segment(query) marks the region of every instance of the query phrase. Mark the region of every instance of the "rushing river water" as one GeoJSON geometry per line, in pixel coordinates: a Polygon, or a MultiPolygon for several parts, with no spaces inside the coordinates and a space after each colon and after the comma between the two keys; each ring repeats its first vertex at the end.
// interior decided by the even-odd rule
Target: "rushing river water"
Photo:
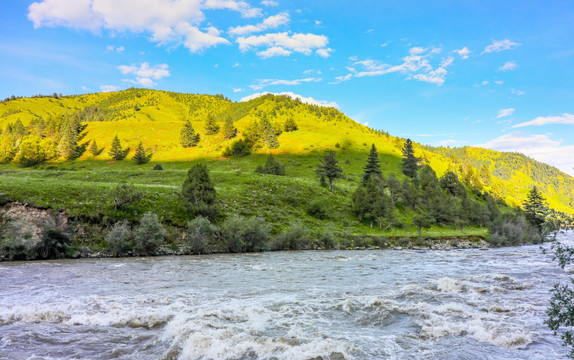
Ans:
{"type": "Polygon", "coordinates": [[[570,274],[562,270],[537,246],[487,250],[427,251],[314,251],[205,256],[0,263],[0,359],[554,359],[565,358],[566,350],[543,323],[553,282],[566,282],[570,274]]]}

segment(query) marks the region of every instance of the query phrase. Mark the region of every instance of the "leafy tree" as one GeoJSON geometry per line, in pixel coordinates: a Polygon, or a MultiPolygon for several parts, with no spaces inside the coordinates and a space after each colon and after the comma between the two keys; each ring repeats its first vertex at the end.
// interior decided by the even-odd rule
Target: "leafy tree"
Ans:
{"type": "Polygon", "coordinates": [[[226,117],[223,128],[223,134],[224,138],[228,140],[234,138],[237,134],[237,130],[234,126],[234,125],[233,121],[231,117],[226,117]]]}
{"type": "Polygon", "coordinates": [[[214,135],[218,133],[220,129],[220,127],[217,123],[214,117],[210,115],[208,115],[205,121],[204,130],[205,128],[205,134],[208,135],[214,135]]]}
{"type": "Polygon", "coordinates": [[[325,178],[328,180],[329,190],[332,190],[332,185],[334,180],[338,179],[343,177],[343,171],[342,167],[338,164],[338,160],[336,159],[336,155],[334,151],[329,151],[323,157],[315,170],[316,173],[319,178],[325,178]]]}
{"type": "Polygon", "coordinates": [[[114,209],[118,210],[124,207],[129,205],[133,205],[141,201],[143,197],[143,193],[137,190],[133,184],[129,184],[125,181],[118,184],[114,190],[112,196],[114,209]]]}
{"type": "Polygon", "coordinates": [[[30,136],[23,139],[19,147],[19,152],[15,159],[19,166],[26,167],[33,166],[45,161],[47,157],[45,152],[41,145],[41,139],[36,136],[30,136]]]}
{"type": "Polygon", "coordinates": [[[421,236],[421,231],[423,228],[426,229],[430,228],[434,223],[434,218],[424,213],[420,214],[417,214],[413,219],[413,224],[417,227],[418,231],[418,236],[421,236]]]}
{"type": "Polygon", "coordinates": [[[117,161],[122,160],[126,157],[129,151],[129,149],[130,148],[122,149],[121,143],[117,135],[116,135],[113,140],[110,149],[108,153],[109,155],[112,159],[117,161]]]}
{"type": "Polygon", "coordinates": [[[183,128],[180,132],[180,141],[181,145],[185,148],[187,148],[195,146],[199,143],[200,139],[200,134],[195,133],[195,131],[190,121],[188,119],[184,124],[183,128]]]}
{"type": "Polygon", "coordinates": [[[136,250],[141,253],[150,255],[156,253],[166,236],[166,231],[161,223],[157,214],[151,211],[145,213],[142,218],[139,225],[134,232],[135,244],[136,250]]]}
{"type": "Polygon", "coordinates": [[[241,157],[249,155],[251,152],[251,146],[248,140],[241,139],[228,146],[224,151],[222,155],[226,157],[241,157]]]}
{"type": "Polygon", "coordinates": [[[135,153],[132,159],[139,165],[148,163],[149,162],[151,158],[151,154],[147,156],[143,147],[143,143],[140,141],[135,151],[135,153]]]}
{"type": "Polygon", "coordinates": [[[367,163],[364,169],[363,179],[363,183],[366,184],[369,179],[373,176],[377,176],[382,177],[382,173],[380,163],[377,152],[377,149],[373,143],[367,160],[367,163]]]}
{"type": "Polygon", "coordinates": [[[264,166],[259,165],[254,172],[258,173],[274,175],[285,175],[285,166],[280,163],[271,155],[269,155],[264,166]]]}
{"type": "Polygon", "coordinates": [[[215,215],[215,210],[214,206],[216,198],[216,191],[210,178],[208,167],[204,164],[200,163],[192,166],[187,175],[182,187],[182,199],[185,207],[194,215],[201,215],[207,217],[215,215]]]}
{"type": "Polygon", "coordinates": [[[90,153],[95,157],[99,155],[103,152],[104,148],[99,149],[95,138],[94,140],[92,140],[89,150],[90,153]]]}
{"type": "Polygon", "coordinates": [[[11,137],[12,136],[3,136],[1,141],[0,142],[0,163],[7,163],[13,160],[16,154],[16,149],[14,143],[14,142],[11,137]]]}
{"type": "Polygon", "coordinates": [[[526,218],[530,224],[541,230],[546,218],[546,214],[548,211],[548,207],[544,198],[538,190],[535,185],[530,191],[524,203],[524,207],[526,218]]]}
{"type": "Polygon", "coordinates": [[[381,229],[383,220],[388,213],[391,212],[389,199],[384,192],[382,186],[382,180],[377,176],[372,176],[363,187],[363,185],[358,187],[353,196],[353,209],[360,219],[368,221],[372,229],[374,221],[378,221],[379,226],[381,229]]]}
{"type": "Polygon", "coordinates": [[[284,127],[284,131],[287,132],[292,132],[298,130],[298,128],[297,124],[293,118],[294,117],[289,117],[285,122],[284,127]]]}
{"type": "Polygon", "coordinates": [[[411,178],[415,178],[417,173],[419,159],[414,156],[414,151],[411,139],[407,139],[404,146],[403,150],[402,169],[403,174],[411,178]]]}
{"type": "Polygon", "coordinates": [[[219,228],[211,223],[208,219],[200,215],[195,218],[187,224],[187,233],[188,243],[190,247],[191,252],[195,254],[200,254],[208,252],[208,245],[209,241],[215,238],[219,231],[219,228]]]}

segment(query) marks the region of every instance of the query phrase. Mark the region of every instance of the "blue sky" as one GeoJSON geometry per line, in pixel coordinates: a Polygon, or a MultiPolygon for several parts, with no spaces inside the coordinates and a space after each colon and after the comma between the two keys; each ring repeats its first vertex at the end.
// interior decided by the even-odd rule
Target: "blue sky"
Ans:
{"type": "Polygon", "coordinates": [[[477,145],[503,151],[519,151],[574,175],[574,5],[569,1],[379,1],[184,0],[2,0],[0,9],[0,97],[58,93],[71,94],[117,90],[135,86],[183,92],[212,94],[221,93],[236,101],[263,92],[290,92],[313,101],[335,106],[358,122],[427,144],[453,146],[477,145]]]}

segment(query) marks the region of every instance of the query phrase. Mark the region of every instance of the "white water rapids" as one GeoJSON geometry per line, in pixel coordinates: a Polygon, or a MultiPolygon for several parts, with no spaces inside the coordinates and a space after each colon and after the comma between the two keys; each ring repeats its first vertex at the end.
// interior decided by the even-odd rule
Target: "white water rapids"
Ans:
{"type": "MultiPolygon", "coordinates": [[[[203,256],[0,263],[0,359],[370,359],[558,359],[566,357],[567,350],[543,323],[553,283],[567,281],[572,274],[560,269],[537,245],[487,250],[429,251],[315,251],[203,256]]],[[[562,240],[571,241],[572,234],[562,236],[562,240]]]]}

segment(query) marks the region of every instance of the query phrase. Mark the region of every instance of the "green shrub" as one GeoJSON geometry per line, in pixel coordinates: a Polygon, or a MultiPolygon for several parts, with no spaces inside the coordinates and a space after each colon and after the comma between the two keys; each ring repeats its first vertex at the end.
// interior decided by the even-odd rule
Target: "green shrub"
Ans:
{"type": "Polygon", "coordinates": [[[219,232],[219,228],[211,223],[208,219],[200,215],[188,222],[187,227],[187,236],[188,244],[192,253],[196,254],[200,254],[208,252],[209,247],[209,241],[214,239],[219,232]]]}
{"type": "Polygon", "coordinates": [[[327,219],[329,218],[328,211],[328,206],[325,200],[320,199],[316,199],[311,202],[307,208],[307,213],[311,216],[317,219],[322,220],[327,219]]]}
{"type": "Polygon", "coordinates": [[[115,223],[111,230],[106,234],[105,241],[107,243],[109,251],[115,256],[119,256],[125,253],[131,249],[130,241],[132,240],[132,233],[127,220],[115,223]]]}
{"type": "Polygon", "coordinates": [[[292,223],[288,229],[283,233],[278,236],[274,241],[272,249],[275,250],[299,250],[309,246],[310,242],[310,233],[306,226],[299,221],[295,221],[297,222],[292,223]]]}
{"type": "Polygon", "coordinates": [[[143,197],[143,193],[136,190],[135,186],[124,181],[118,185],[115,189],[113,193],[113,205],[116,210],[129,205],[133,205],[141,201],[143,197]]]}
{"type": "Polygon", "coordinates": [[[254,172],[259,173],[273,175],[285,175],[285,166],[276,161],[272,155],[269,155],[264,166],[259,165],[254,172]]]}
{"type": "Polygon", "coordinates": [[[316,237],[319,243],[322,247],[324,249],[332,249],[335,247],[336,243],[336,238],[334,233],[331,227],[325,227],[325,228],[318,230],[320,229],[317,230],[316,237]]]}
{"type": "Polygon", "coordinates": [[[135,248],[139,253],[148,255],[156,253],[166,236],[166,231],[159,220],[158,215],[151,211],[146,213],[145,213],[141,220],[139,225],[135,230],[134,235],[135,239],[135,248]]]}
{"type": "Polygon", "coordinates": [[[251,152],[252,145],[249,141],[242,139],[241,139],[228,146],[222,155],[225,157],[243,157],[249,155],[251,152]]]}
{"type": "Polygon", "coordinates": [[[255,252],[265,250],[266,244],[270,238],[271,230],[271,226],[261,217],[252,217],[248,219],[234,215],[225,220],[222,226],[222,237],[225,248],[230,252],[255,252]]]}
{"type": "Polygon", "coordinates": [[[160,171],[164,170],[161,164],[160,165],[159,163],[155,165],[152,170],[159,171],[160,171]]]}

